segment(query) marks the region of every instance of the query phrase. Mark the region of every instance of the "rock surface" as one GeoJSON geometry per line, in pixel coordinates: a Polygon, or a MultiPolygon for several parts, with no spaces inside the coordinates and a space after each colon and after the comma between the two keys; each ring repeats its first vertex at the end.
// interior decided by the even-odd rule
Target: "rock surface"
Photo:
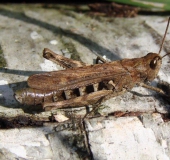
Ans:
{"type": "MultiPolygon", "coordinates": [[[[40,120],[45,125],[37,127],[30,127],[0,130],[0,159],[84,159],[127,159],[166,160],[170,159],[170,148],[169,135],[170,125],[167,119],[170,105],[168,101],[155,92],[139,87],[135,87],[132,91],[125,94],[106,101],[98,111],[103,116],[87,119],[83,122],[77,122],[78,117],[86,113],[85,107],[47,112],[40,113],[34,108],[25,107],[16,102],[13,96],[15,91],[26,86],[26,81],[29,76],[33,74],[45,71],[60,70],[62,68],[42,57],[42,49],[48,48],[61,55],[78,60],[80,59],[84,62],[92,65],[97,55],[104,56],[111,61],[126,58],[142,57],[149,52],[159,52],[160,45],[167,23],[167,17],[155,16],[138,16],[134,18],[119,18],[94,16],[90,15],[84,10],[78,11],[75,6],[53,5],[4,5],[0,4],[0,28],[1,32],[0,41],[0,114],[2,118],[9,119],[12,117],[22,116],[29,117],[24,121],[16,119],[20,122],[20,127],[26,125],[31,117],[36,121],[40,120]],[[71,119],[61,123],[49,123],[49,118],[52,114],[57,115],[62,115],[71,119]]],[[[166,88],[170,84],[169,61],[168,56],[163,59],[162,66],[157,78],[152,83],[153,86],[166,84],[166,88]]],[[[168,41],[170,37],[168,32],[162,55],[169,51],[168,41]]],[[[2,120],[0,126],[10,122],[2,120]]],[[[14,125],[16,120],[12,119],[14,125]]]]}

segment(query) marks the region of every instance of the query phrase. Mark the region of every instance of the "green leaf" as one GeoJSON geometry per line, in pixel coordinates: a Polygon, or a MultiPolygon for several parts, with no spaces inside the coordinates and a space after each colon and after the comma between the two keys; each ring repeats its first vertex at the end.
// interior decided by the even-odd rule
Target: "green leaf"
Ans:
{"type": "Polygon", "coordinates": [[[130,5],[141,8],[143,10],[159,11],[170,11],[170,0],[160,0],[162,1],[158,0],[108,0],[110,1],[124,4],[129,5],[130,5]]]}

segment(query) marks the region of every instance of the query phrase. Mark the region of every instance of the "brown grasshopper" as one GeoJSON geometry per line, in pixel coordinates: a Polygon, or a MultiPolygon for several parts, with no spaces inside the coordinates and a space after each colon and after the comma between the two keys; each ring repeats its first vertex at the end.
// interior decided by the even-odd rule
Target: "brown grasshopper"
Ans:
{"type": "Polygon", "coordinates": [[[145,56],[140,58],[126,59],[116,61],[108,62],[100,57],[96,59],[97,64],[99,61],[104,62],[98,64],[92,65],[88,65],[82,62],[69,59],[60,55],[56,54],[49,49],[45,48],[43,52],[43,57],[56,63],[67,69],[65,70],[55,71],[37,74],[33,75],[28,78],[28,86],[31,88],[27,88],[19,90],[15,93],[15,97],[20,103],[30,105],[42,105],[45,110],[58,109],[56,108],[74,107],[83,106],[91,104],[95,104],[116,96],[121,95],[130,90],[136,85],[140,85],[141,86],[164,94],[163,90],[145,84],[146,82],[151,81],[156,77],[161,66],[162,60],[167,54],[161,57],[160,55],[170,22],[170,16],[168,22],[165,32],[160,49],[158,53],[149,53],[145,56]]]}

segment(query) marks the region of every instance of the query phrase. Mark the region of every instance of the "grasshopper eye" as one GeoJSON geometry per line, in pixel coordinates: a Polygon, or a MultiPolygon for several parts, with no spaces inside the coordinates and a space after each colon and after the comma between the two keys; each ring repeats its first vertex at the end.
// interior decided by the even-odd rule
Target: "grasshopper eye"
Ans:
{"type": "Polygon", "coordinates": [[[158,57],[154,58],[150,63],[150,65],[151,69],[155,69],[157,65],[157,63],[160,58],[158,57]]]}

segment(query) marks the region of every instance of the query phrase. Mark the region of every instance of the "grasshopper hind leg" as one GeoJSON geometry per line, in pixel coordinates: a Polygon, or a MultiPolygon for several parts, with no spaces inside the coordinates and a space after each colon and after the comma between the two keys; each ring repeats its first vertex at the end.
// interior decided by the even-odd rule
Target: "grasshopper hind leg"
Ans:
{"type": "Polygon", "coordinates": [[[104,96],[99,99],[98,100],[93,106],[93,109],[87,113],[86,114],[83,118],[83,121],[87,116],[91,115],[91,114],[96,112],[100,106],[101,103],[113,97],[119,96],[124,94],[124,93],[128,90],[124,89],[123,90],[119,92],[114,92],[115,91],[109,90],[106,91],[112,91],[112,92],[111,92],[105,96],[104,96]]]}
{"type": "Polygon", "coordinates": [[[66,69],[70,68],[74,68],[79,67],[86,66],[86,64],[80,61],[73,60],[65,57],[61,55],[55,53],[49,49],[47,48],[46,47],[43,51],[43,57],[55,63],[56,63],[66,69]]]}
{"type": "Polygon", "coordinates": [[[112,90],[100,90],[102,91],[92,92],[92,93],[81,96],[74,98],[69,99],[67,100],[55,102],[45,103],[43,104],[43,108],[47,111],[60,108],[69,108],[69,106],[74,107],[82,106],[86,106],[92,104],[96,104],[100,99],[109,95],[112,93],[112,90]]]}
{"type": "MultiPolygon", "coordinates": [[[[61,66],[66,69],[71,68],[73,68],[80,67],[88,65],[84,63],[83,62],[70,59],[58,54],[57,54],[49,49],[48,48],[44,48],[43,53],[43,57],[61,66]]],[[[96,59],[96,64],[99,64],[100,62],[105,63],[109,62],[103,58],[104,57],[98,55],[96,59]]]]}

